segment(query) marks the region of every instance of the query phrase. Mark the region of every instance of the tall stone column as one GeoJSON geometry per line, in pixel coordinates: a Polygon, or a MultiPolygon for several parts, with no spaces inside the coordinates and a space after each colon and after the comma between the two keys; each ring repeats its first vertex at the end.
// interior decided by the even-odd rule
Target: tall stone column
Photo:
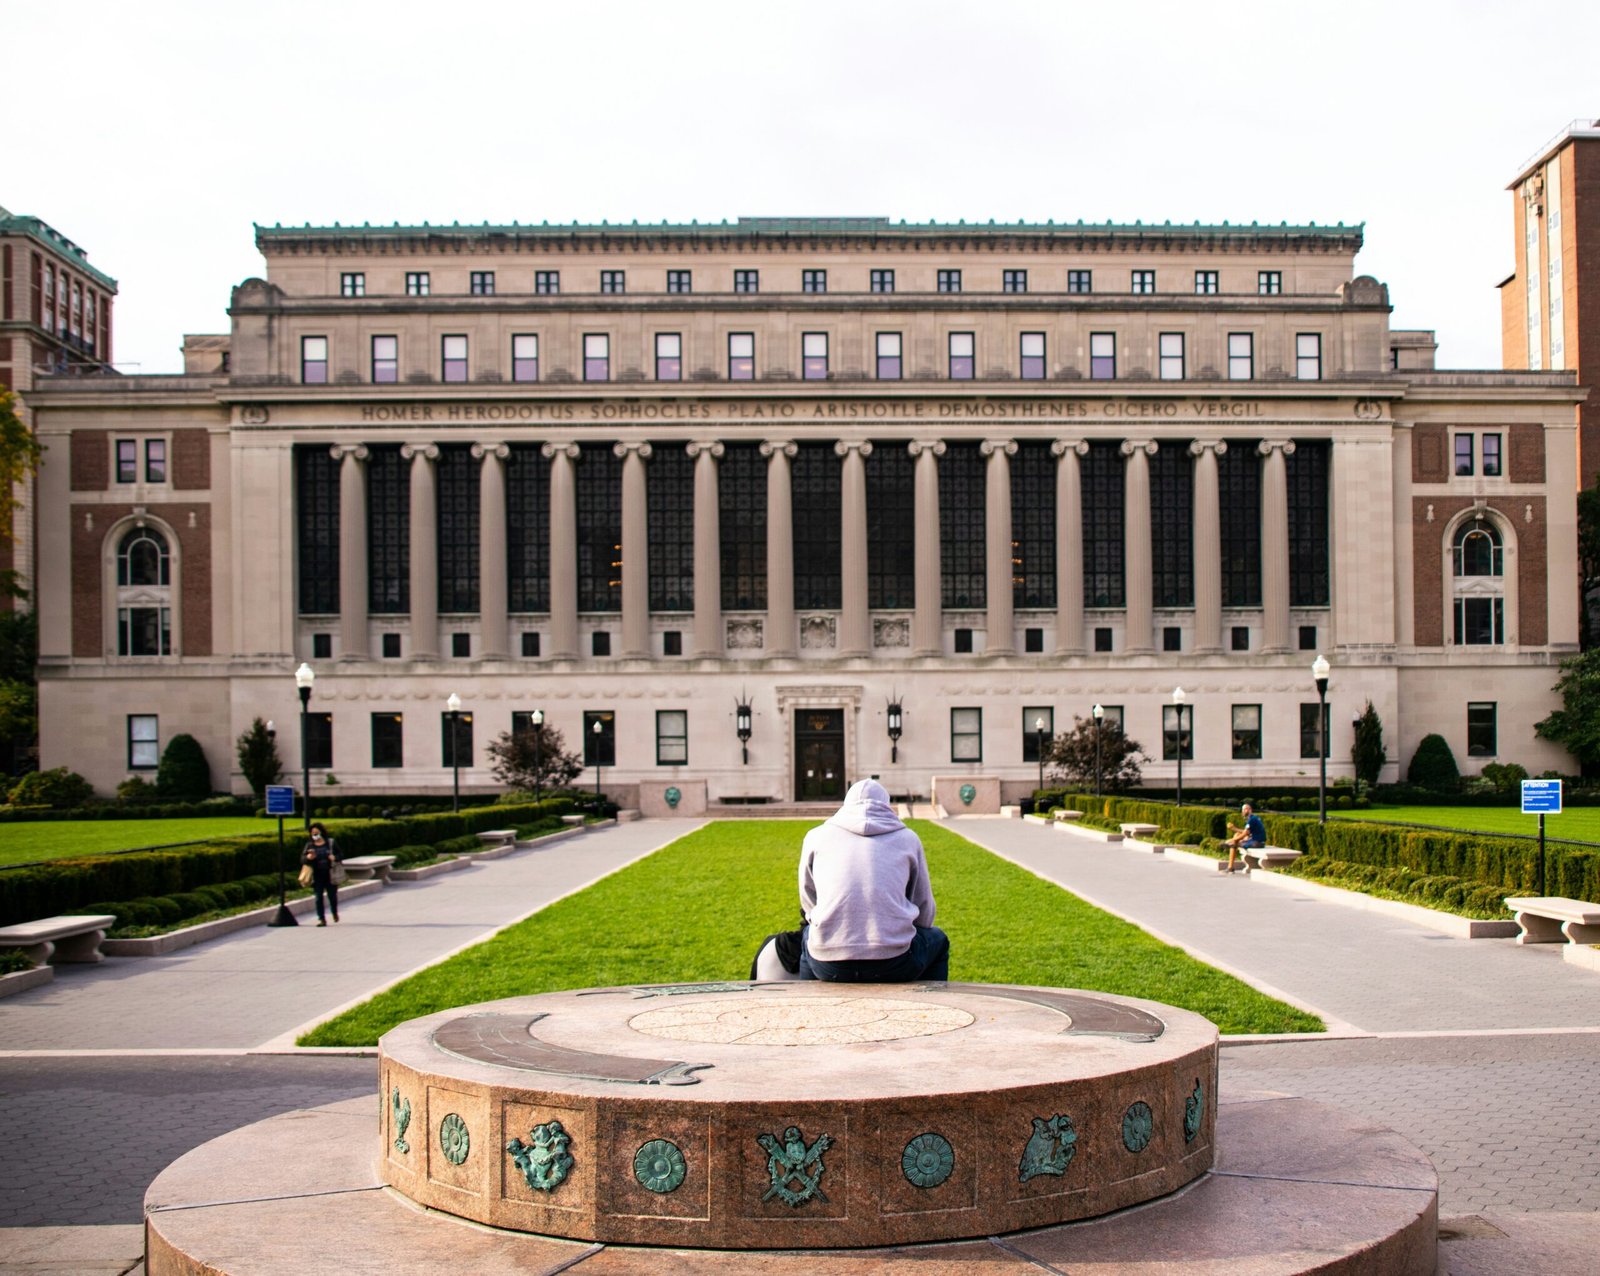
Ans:
{"type": "Polygon", "coordinates": [[[1258,445],[1258,453],[1265,458],[1262,481],[1262,552],[1263,653],[1289,652],[1290,604],[1286,457],[1296,451],[1293,440],[1262,440],[1258,445]]]}
{"type": "Polygon", "coordinates": [[[409,580],[411,635],[411,655],[413,659],[433,660],[439,657],[437,507],[435,464],[439,455],[438,446],[431,444],[403,444],[400,456],[411,461],[410,478],[409,545],[409,580]]]}
{"type": "Polygon", "coordinates": [[[942,652],[942,577],[938,458],[946,452],[946,443],[937,441],[910,441],[907,449],[916,460],[914,484],[914,611],[912,623],[912,655],[933,656],[942,652]]]}
{"type": "Polygon", "coordinates": [[[767,611],[763,643],[766,656],[793,657],[797,649],[795,616],[791,470],[789,462],[797,453],[797,444],[792,441],[768,440],[761,443],[758,451],[769,460],[767,483],[767,611]]]}
{"type": "Polygon", "coordinates": [[[1149,467],[1147,459],[1157,451],[1157,442],[1124,440],[1120,448],[1127,459],[1124,478],[1126,649],[1131,654],[1153,652],[1153,579],[1149,467]]]}
{"type": "Polygon", "coordinates": [[[693,643],[695,657],[716,658],[724,655],[723,630],[721,615],[719,473],[718,461],[724,454],[724,445],[719,441],[688,443],[686,452],[695,462],[694,487],[694,522],[693,643]]]}
{"type": "Polygon", "coordinates": [[[578,655],[578,614],[576,553],[577,531],[574,463],[580,455],[579,444],[572,443],[544,443],[540,454],[552,462],[550,477],[550,522],[549,607],[550,657],[558,659],[575,659],[578,655]]]}
{"type": "Polygon", "coordinates": [[[986,654],[1010,655],[1015,651],[1013,590],[1014,562],[1009,458],[1017,452],[1017,444],[1011,440],[985,440],[980,445],[980,452],[989,458],[986,469],[986,654]]]}
{"type": "Polygon", "coordinates": [[[642,658],[650,654],[649,629],[647,493],[644,461],[653,453],[649,442],[619,443],[613,446],[614,454],[623,460],[621,483],[622,512],[621,643],[623,657],[642,658]]]}
{"type": "Polygon", "coordinates": [[[504,462],[509,456],[509,445],[501,443],[473,444],[471,454],[480,461],[480,656],[487,660],[502,660],[509,656],[507,513],[504,462]]]}
{"type": "Polygon", "coordinates": [[[367,446],[359,444],[338,444],[331,447],[331,455],[340,462],[340,632],[342,660],[365,660],[370,658],[369,619],[367,495],[365,463],[369,456],[367,446]]]}
{"type": "Polygon", "coordinates": [[[1056,497],[1057,626],[1056,647],[1059,655],[1081,654],[1085,650],[1084,629],[1081,472],[1080,458],[1088,453],[1089,445],[1085,440],[1055,440],[1051,450],[1058,458],[1056,497]]]}
{"type": "Polygon", "coordinates": [[[1194,440],[1189,451],[1195,459],[1193,517],[1194,588],[1194,648],[1197,653],[1212,654],[1222,651],[1221,605],[1222,601],[1221,535],[1218,457],[1226,453],[1227,443],[1222,440],[1194,440]]]}
{"type": "Polygon", "coordinates": [[[835,453],[843,458],[841,481],[841,565],[842,601],[838,654],[844,656],[864,656],[872,654],[872,639],[868,606],[868,555],[866,489],[864,458],[871,453],[873,446],[870,441],[849,442],[841,440],[835,443],[835,453]]]}

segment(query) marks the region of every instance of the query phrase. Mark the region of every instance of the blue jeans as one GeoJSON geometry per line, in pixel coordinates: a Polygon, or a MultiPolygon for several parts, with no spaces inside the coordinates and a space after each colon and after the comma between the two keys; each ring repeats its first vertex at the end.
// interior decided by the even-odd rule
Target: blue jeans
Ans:
{"type": "Polygon", "coordinates": [[[919,927],[909,948],[901,955],[879,959],[824,961],[812,957],[805,942],[809,934],[809,927],[802,929],[801,979],[858,983],[906,983],[924,981],[948,982],[949,956],[949,939],[938,927],[919,927]]]}

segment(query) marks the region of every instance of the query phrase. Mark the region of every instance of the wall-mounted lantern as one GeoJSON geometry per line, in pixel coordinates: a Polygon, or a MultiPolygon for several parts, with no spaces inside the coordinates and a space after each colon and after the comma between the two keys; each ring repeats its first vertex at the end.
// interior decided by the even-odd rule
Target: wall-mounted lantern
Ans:
{"type": "Polygon", "coordinates": [[[889,702],[887,708],[887,733],[891,741],[891,763],[897,762],[897,754],[898,742],[901,737],[903,729],[902,707],[899,701],[895,700],[889,702]]]}
{"type": "Polygon", "coordinates": [[[742,692],[742,698],[736,701],[736,731],[741,744],[743,764],[748,765],[748,743],[753,733],[753,718],[751,706],[746,692],[742,692]]]}

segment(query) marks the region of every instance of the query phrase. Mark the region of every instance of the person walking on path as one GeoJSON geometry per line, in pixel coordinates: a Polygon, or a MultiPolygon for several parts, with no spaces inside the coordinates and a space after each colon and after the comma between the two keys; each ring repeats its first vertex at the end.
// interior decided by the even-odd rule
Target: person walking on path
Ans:
{"type": "Polygon", "coordinates": [[[343,878],[342,856],[323,825],[316,821],[309,826],[309,839],[303,853],[303,862],[310,871],[316,902],[318,926],[326,926],[325,897],[335,923],[339,921],[337,885],[343,878]]]}
{"type": "Polygon", "coordinates": [[[806,924],[802,931],[800,978],[846,982],[904,982],[948,980],[949,940],[934,924],[935,904],[922,843],[897,816],[882,785],[871,779],[852,784],[838,812],[805,836],[799,866],[800,904],[806,924]]]}
{"type": "Polygon", "coordinates": [[[1258,849],[1266,846],[1266,833],[1263,820],[1253,813],[1253,807],[1248,803],[1243,803],[1241,812],[1245,822],[1243,829],[1229,823],[1230,838],[1224,843],[1228,850],[1228,859],[1225,866],[1219,863],[1218,870],[1231,873],[1235,870],[1235,859],[1240,849],[1258,849]]]}

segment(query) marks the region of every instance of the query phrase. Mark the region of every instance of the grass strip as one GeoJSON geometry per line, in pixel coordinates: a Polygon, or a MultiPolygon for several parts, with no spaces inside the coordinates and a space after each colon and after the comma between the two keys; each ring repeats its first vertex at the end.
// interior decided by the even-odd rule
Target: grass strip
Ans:
{"type": "MultiPolygon", "coordinates": [[[[418,973],[301,1037],[307,1046],[369,1046],[395,1024],[447,1008],[519,995],[584,987],[746,979],[755,950],[765,934],[798,926],[796,869],[801,838],[814,821],[717,821],[455,956],[418,973]]],[[[1320,1019],[1277,1001],[934,824],[913,822],[926,847],[942,926],[951,935],[953,980],[1072,987],[1148,998],[1200,1012],[1228,1033],[1322,1031],[1320,1019]]]]}

